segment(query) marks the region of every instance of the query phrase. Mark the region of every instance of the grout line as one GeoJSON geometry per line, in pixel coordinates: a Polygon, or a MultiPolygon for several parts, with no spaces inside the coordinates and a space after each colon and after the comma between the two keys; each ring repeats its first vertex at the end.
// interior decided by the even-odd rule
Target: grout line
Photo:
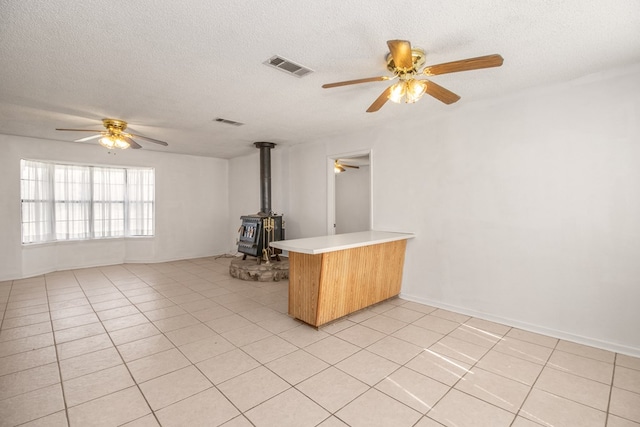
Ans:
{"type": "MultiPolygon", "coordinates": [[[[449,390],[439,399],[434,403],[430,410],[425,413],[425,417],[430,413],[437,404],[441,401],[453,390],[454,390],[456,385],[463,380],[464,377],[469,374],[472,370],[484,356],[496,347],[513,328],[510,327],[500,338],[497,342],[492,345],[482,356],[471,365],[467,372],[459,378],[453,385],[449,386],[449,390]]],[[[463,393],[469,396],[491,405],[497,408],[505,411],[511,413],[511,412],[504,409],[492,403],[485,400],[469,394],[461,390],[456,389],[456,391],[463,393]]],[[[461,326],[470,320],[475,318],[471,316],[469,320],[468,318],[464,323],[460,323],[460,325],[445,335],[435,343],[430,346],[431,347],[436,344],[456,330],[461,326]]],[[[514,415],[513,423],[517,417],[517,411],[514,415]]],[[[523,404],[526,399],[526,397],[523,401],[523,404]]]]}
{"type": "MultiPolygon", "coordinates": [[[[140,386],[133,375],[119,350],[105,326],[95,310],[82,284],[78,279],[74,271],[74,275],[80,286],[85,297],[98,320],[118,355],[122,363],[148,407],[159,425],[161,425],[156,415],[144,394],[140,388],[140,386]]],[[[126,389],[121,389],[82,403],[76,406],[79,406],[91,401],[96,400],[115,393],[128,389],[129,387],[124,388],[126,389]]],[[[98,268],[101,274],[115,287],[115,284],[98,268]]],[[[130,422],[135,420],[127,420],[126,423],[130,422]]],[[[121,291],[116,287],[121,294],[121,291]]],[[[147,415],[146,413],[143,417],[147,415]]]]}
{"type": "MultiPolygon", "coordinates": [[[[241,417],[248,421],[252,426],[256,425],[248,419],[245,415],[245,414],[249,409],[247,411],[243,411],[234,404],[217,386],[217,385],[213,383],[213,381],[208,378],[204,372],[202,372],[200,368],[187,357],[177,345],[173,343],[170,338],[168,338],[164,332],[160,330],[160,333],[170,342],[179,353],[189,361],[190,365],[194,367],[200,374],[204,376],[214,389],[218,391],[223,398],[236,409],[239,413],[240,414],[227,421],[225,421],[225,423],[230,421],[239,417],[241,417]]],[[[201,393],[207,390],[209,390],[209,388],[207,389],[199,392],[193,395],[184,398],[174,402],[167,406],[168,407],[182,401],[201,393]]],[[[229,352],[220,353],[223,354],[227,353],[236,349],[243,352],[244,353],[249,357],[255,360],[252,356],[248,354],[243,350],[241,348],[230,342],[235,348],[232,350],[227,351],[229,352]]],[[[200,319],[196,318],[200,323],[199,324],[203,325],[211,330],[216,334],[224,339],[224,337],[203,322],[200,319]]],[[[174,283],[183,287],[185,287],[193,291],[192,289],[187,286],[184,285],[179,282],[174,283]]],[[[204,298],[213,302],[216,302],[211,299],[203,295],[198,292],[196,292],[204,298]]],[[[172,301],[175,305],[176,306],[181,307],[180,304],[175,303],[175,302],[168,297],[164,297],[172,301]]],[[[154,416],[160,425],[160,421],[157,418],[157,417],[154,410],[152,409],[154,416]]],[[[227,380],[224,381],[226,382],[243,374],[240,374],[227,380]]],[[[191,312],[187,311],[185,312],[195,318],[195,316],[193,316],[191,312]]],[[[223,305],[219,305],[221,306],[227,308],[223,305]]],[[[257,363],[261,363],[260,362],[256,360],[257,363]]],[[[134,302],[133,304],[137,307],[134,302]]],[[[255,368],[251,370],[258,369],[256,368],[255,368]]],[[[152,324],[154,323],[150,321],[152,324]]],[[[182,329],[184,328],[180,328],[178,329],[182,329]]],[[[235,311],[234,314],[236,314],[235,311]]],[[[209,359],[204,359],[207,360],[209,359]]],[[[176,371],[171,371],[174,372],[176,371]]],[[[146,396],[145,399],[146,401],[146,396]]]]}
{"type": "MultiPolygon", "coordinates": [[[[174,402],[167,406],[168,407],[172,405],[192,397],[203,392],[212,388],[216,389],[239,413],[239,415],[231,419],[234,419],[241,416],[250,422],[244,415],[245,411],[241,411],[234,403],[230,401],[228,397],[223,393],[218,388],[200,369],[197,364],[192,362],[182,351],[169,337],[167,337],[165,332],[161,330],[148,318],[144,312],[137,307],[136,303],[131,302],[125,294],[125,298],[144,316],[153,325],[157,328],[161,335],[165,337],[172,344],[173,348],[177,350],[189,363],[189,366],[193,366],[198,372],[204,376],[211,385],[211,387],[201,391],[193,395],[188,396],[174,402]]],[[[130,372],[129,372],[136,385],[140,391],[152,412],[155,418],[159,425],[161,425],[156,413],[156,411],[152,409],[146,397],[142,391],[139,386],[140,385],[130,372]]],[[[178,285],[198,294],[204,299],[211,300],[207,297],[206,297],[198,292],[181,283],[176,281],[173,285],[178,285]]],[[[196,318],[198,320],[199,324],[203,325],[211,330],[218,335],[222,337],[223,336],[219,334],[203,322],[196,318]]],[[[175,306],[180,307],[180,304],[174,302],[171,298],[166,296],[160,292],[156,291],[163,295],[163,297],[171,301],[175,306]]],[[[185,368],[183,367],[170,372],[164,374],[149,380],[149,381],[169,374],[185,368]]],[[[195,318],[191,312],[185,310],[185,313],[195,318]]],[[[143,281],[148,286],[155,290],[154,285],[150,285],[143,281]]],[[[244,352],[240,347],[235,346],[235,344],[231,343],[237,349],[244,352]]],[[[114,342],[114,346],[120,355],[119,349],[118,351],[117,347],[114,342]]],[[[124,365],[129,369],[127,365],[123,358],[124,365]]],[[[171,316],[167,318],[178,317],[176,316],[171,316]]],[[[135,273],[131,272],[133,274],[138,277],[135,273]]],[[[176,330],[183,329],[184,328],[179,328],[176,330]]],[[[163,320],[162,318],[157,320],[163,320]]],[[[194,324],[190,326],[195,326],[194,324]]],[[[153,354],[158,354],[157,352],[153,354]]],[[[252,357],[247,354],[247,356],[252,357]]],[[[114,284],[114,286],[118,286],[114,284]]],[[[126,269],[129,271],[131,270],[126,269]]],[[[250,424],[254,425],[253,423],[250,424]]],[[[172,331],[167,331],[170,332],[172,331]]],[[[147,357],[149,356],[144,356],[147,357]]],[[[135,359],[138,360],[140,359],[135,359]]],[[[122,355],[121,356],[122,359],[122,355]]]]}
{"type": "Polygon", "coordinates": [[[616,368],[616,366],[617,358],[618,354],[614,352],[613,371],[612,369],[611,383],[609,391],[609,394],[607,402],[607,406],[605,416],[605,426],[607,426],[609,422],[610,409],[611,403],[611,399],[613,391],[616,368]]]}
{"type": "MultiPolygon", "coordinates": [[[[133,315],[142,314],[148,322],[156,328],[161,336],[168,340],[171,344],[173,349],[177,349],[180,354],[187,359],[189,363],[188,367],[192,366],[196,368],[200,374],[204,376],[211,385],[211,387],[171,403],[168,407],[186,399],[190,398],[212,388],[217,390],[226,400],[230,404],[240,413],[226,422],[240,417],[253,425],[253,424],[245,415],[248,411],[292,389],[303,395],[315,404],[327,411],[330,415],[324,419],[321,423],[333,417],[340,418],[335,414],[358,399],[366,393],[374,389],[381,393],[385,396],[415,411],[415,409],[403,402],[385,393],[384,391],[375,388],[387,378],[400,370],[400,369],[405,368],[424,376],[432,380],[439,382],[439,381],[412,369],[407,367],[407,364],[419,357],[427,348],[431,348],[438,343],[447,337],[451,336],[452,333],[471,320],[477,318],[471,317],[463,322],[454,321],[457,325],[454,329],[445,334],[439,339],[423,349],[416,355],[411,358],[403,364],[394,361],[384,356],[381,356],[368,349],[369,347],[386,338],[391,337],[396,331],[389,333],[384,332],[371,328],[364,324],[369,319],[378,316],[389,317],[384,315],[385,311],[379,312],[371,310],[372,316],[359,322],[350,321],[354,323],[345,328],[331,333],[324,331],[328,336],[321,339],[333,336],[357,347],[357,350],[352,354],[334,363],[329,363],[319,358],[318,359],[323,361],[327,366],[296,384],[291,383],[274,371],[269,368],[267,364],[286,357],[295,352],[300,350],[313,357],[317,357],[306,350],[309,346],[321,341],[320,339],[302,347],[285,340],[296,347],[294,351],[281,356],[265,363],[262,363],[249,354],[241,347],[231,342],[233,346],[232,350],[215,355],[214,357],[236,350],[240,350],[241,352],[257,362],[258,366],[246,372],[249,372],[258,368],[263,367],[290,386],[283,391],[274,395],[252,407],[242,412],[225,394],[221,392],[217,385],[204,374],[197,365],[190,360],[175,343],[169,339],[165,332],[161,330],[148,318],[146,313],[141,310],[137,305],[152,301],[148,301],[134,304],[124,292],[131,291],[138,289],[143,289],[144,287],[139,288],[135,287],[130,289],[128,285],[135,285],[135,282],[129,283],[116,284],[119,279],[115,277],[109,269],[116,266],[108,266],[105,268],[95,268],[108,282],[110,286],[114,288],[129,304],[134,307],[138,313],[133,315]],[[336,369],[352,378],[366,385],[366,389],[334,411],[330,411],[297,388],[297,385],[331,368],[336,369]],[[363,351],[363,349],[385,360],[388,360],[398,365],[393,371],[374,384],[370,385],[337,367],[336,365],[349,358],[363,351]],[[335,335],[346,329],[357,325],[368,328],[381,333],[382,337],[369,344],[364,347],[359,346],[335,335]]],[[[179,260],[181,261],[169,262],[160,264],[163,268],[156,270],[150,265],[146,264],[141,264],[145,267],[142,269],[131,268],[126,264],[119,265],[132,276],[122,277],[122,281],[134,277],[141,282],[147,287],[161,295],[165,299],[169,300],[173,304],[169,307],[178,307],[182,308],[181,304],[177,303],[170,297],[166,296],[159,290],[155,287],[162,288],[165,286],[172,288],[179,287],[189,291],[188,293],[177,295],[176,297],[190,293],[200,294],[201,300],[211,301],[219,306],[231,311],[231,316],[237,315],[247,319],[253,325],[258,325],[259,320],[255,322],[240,313],[245,311],[251,311],[251,309],[243,309],[239,312],[234,309],[229,308],[225,305],[214,300],[215,296],[210,298],[200,293],[206,289],[200,281],[204,281],[211,285],[218,286],[215,281],[209,281],[206,277],[212,274],[216,276],[222,274],[219,271],[204,267],[203,266],[209,264],[203,263],[197,263],[190,260],[179,260]],[[172,280],[169,282],[156,284],[152,284],[146,281],[158,281],[164,282],[166,278],[172,280]],[[187,275],[190,269],[196,270],[196,272],[190,273],[191,277],[187,275]],[[192,282],[193,289],[188,283],[192,282]],[[139,276],[141,271],[144,272],[139,276]],[[141,278],[146,276],[146,279],[141,278]],[[156,279],[151,279],[152,276],[156,279]]],[[[139,384],[133,376],[117,345],[116,345],[111,337],[111,333],[104,328],[104,322],[112,319],[107,319],[103,321],[100,317],[87,296],[88,286],[85,290],[74,270],[70,270],[80,289],[85,296],[94,315],[96,315],[101,326],[105,331],[111,343],[118,353],[121,361],[124,365],[138,390],[143,397],[148,407],[158,423],[160,422],[155,412],[151,407],[146,397],[142,391],[139,384]]],[[[552,350],[547,357],[540,371],[531,385],[527,385],[529,389],[520,406],[514,415],[511,425],[514,424],[521,413],[522,407],[529,397],[541,375],[545,368],[549,367],[549,361],[555,351],[559,351],[558,346],[561,340],[557,340],[553,347],[541,346],[552,350]]],[[[62,390],[65,408],[65,413],[67,417],[67,422],[69,422],[69,416],[62,378],[59,355],[54,331],[53,330],[53,320],[51,314],[51,307],[49,299],[49,292],[46,277],[44,275],[45,285],[45,293],[47,297],[47,306],[49,309],[49,321],[52,327],[52,332],[54,339],[54,348],[56,352],[56,359],[58,367],[58,373],[60,377],[60,383],[62,390]]],[[[421,420],[428,419],[427,414],[461,382],[468,373],[462,374],[451,386],[444,384],[449,389],[437,400],[433,404],[427,412],[416,411],[422,414],[416,423],[420,423],[421,420]]],[[[479,345],[486,351],[480,356],[476,358],[470,366],[469,371],[473,370],[479,363],[489,352],[494,351],[504,354],[494,349],[504,338],[505,340],[509,332],[515,328],[508,328],[508,330],[494,343],[489,348],[479,345]]],[[[243,288],[237,291],[231,290],[227,285],[218,287],[229,290],[229,295],[233,294],[241,296],[245,299],[256,302],[260,309],[265,308],[269,308],[280,314],[287,314],[271,308],[267,305],[255,300],[250,296],[245,296],[250,290],[243,288]]],[[[184,314],[188,314],[196,319],[198,323],[173,330],[168,332],[176,331],[193,326],[203,325],[224,339],[224,337],[204,322],[193,315],[194,311],[186,310],[184,314]]],[[[609,399],[606,412],[606,422],[608,422],[609,416],[609,409],[611,401],[611,397],[613,386],[613,378],[615,375],[616,362],[618,354],[614,352],[614,357],[612,379],[610,387],[609,399]]],[[[403,328],[410,325],[413,325],[426,331],[432,331],[413,324],[415,322],[433,313],[436,309],[428,313],[424,313],[416,310],[411,310],[423,315],[410,323],[404,320],[396,319],[404,324],[403,328]]],[[[283,339],[280,335],[302,325],[298,325],[293,328],[278,333],[268,330],[270,336],[262,338],[247,345],[267,339],[274,336],[283,339]]],[[[504,409],[492,403],[460,390],[456,390],[481,401],[485,403],[504,410],[504,409]]],[[[479,344],[459,338],[455,338],[471,345],[477,346],[479,344]]],[[[176,369],[154,378],[159,378],[186,367],[176,369]]],[[[12,281],[10,286],[8,300],[13,291],[14,282],[12,281]]],[[[523,342],[534,345],[540,345],[535,343],[514,338],[514,340],[523,342]]],[[[492,372],[494,374],[512,381],[516,381],[521,384],[521,382],[492,372]]],[[[394,304],[388,311],[397,307],[401,307],[405,304],[394,304]]],[[[415,345],[415,343],[400,338],[396,338],[404,342],[415,345]]],[[[103,310],[99,312],[118,309],[120,307],[116,307],[103,310]]],[[[244,372],[232,378],[225,380],[225,382],[244,374],[244,372]]],[[[8,302],[3,313],[3,318],[7,310],[8,302]]],[[[511,357],[515,357],[521,360],[528,360],[515,356],[511,355],[511,357]]],[[[194,312],[210,309],[206,307],[194,312]]],[[[447,320],[451,320],[434,315],[432,316],[447,320]]],[[[128,315],[112,318],[115,319],[128,316],[128,315]]],[[[132,295],[132,298],[138,296],[143,294],[132,295]]],[[[452,360],[459,360],[455,357],[451,357],[452,360]]],[[[170,316],[166,319],[170,319],[176,316],[170,316]]],[[[115,393],[122,390],[119,390],[106,395],[115,393]]],[[[182,304],[188,304],[191,302],[188,301],[182,304]]],[[[84,327],[88,325],[80,325],[80,327],[84,327]]],[[[211,257],[206,257],[202,259],[208,259],[211,257]]],[[[469,364],[467,361],[461,363],[469,364]]],[[[130,342],[137,342],[138,339],[130,342]]],[[[514,412],[508,411],[511,415],[514,412]]],[[[368,310],[371,308],[366,308],[363,310],[368,310]]],[[[136,420],[130,420],[126,422],[135,421],[136,420]]],[[[139,325],[127,326],[134,327],[139,325]]],[[[232,301],[227,304],[233,304],[232,301]]],[[[77,316],[68,316],[72,318],[77,316]]],[[[349,319],[347,316],[343,319],[349,319]]],[[[101,396],[95,399],[97,399],[105,396],[101,396]]],[[[145,417],[149,414],[146,414],[142,417],[145,417]]],[[[88,337],[77,338],[83,339],[88,337]]],[[[589,405],[581,404],[589,407],[589,405]]],[[[56,297],[59,296],[56,292],[56,297]]],[[[66,341],[71,342],[76,340],[66,341]]],[[[215,260],[219,258],[212,258],[215,260]]],[[[93,289],[100,289],[99,287],[93,289]]],[[[156,319],[159,320],[165,320],[163,319],[156,319]]],[[[127,328],[117,329],[120,330],[127,328]]],[[[281,292],[278,290],[275,292],[281,292]]],[[[379,304],[385,304],[383,302],[379,304]]],[[[441,333],[433,331],[435,333],[441,333]]],[[[146,337],[140,339],[148,338],[146,337]]],[[[196,342],[201,340],[196,340],[196,342]]],[[[572,399],[567,399],[572,401],[572,399]]]]}
{"type": "MultiPolygon", "coordinates": [[[[43,275],[46,297],[47,295],[47,305],[52,336],[53,342],[54,351],[55,351],[59,377],[62,396],[67,425],[71,426],[70,420],[67,401],[65,391],[63,378],[61,370],[60,362],[60,358],[57,345],[56,336],[53,326],[53,320],[51,316],[51,309],[48,294],[47,280],[46,275],[43,275]]],[[[74,278],[77,283],[77,279],[74,273],[74,278]]]]}
{"type": "MultiPolygon", "coordinates": [[[[98,315],[98,314],[94,309],[94,311],[106,333],[109,338],[109,340],[120,357],[121,361],[139,392],[142,397],[147,405],[158,425],[162,425],[156,413],[151,406],[147,397],[142,391],[140,384],[133,375],[129,366],[122,356],[118,347],[111,336],[111,335],[98,315]]],[[[101,270],[100,271],[105,277],[122,295],[129,303],[135,307],[138,312],[144,316],[152,325],[157,328],[141,310],[130,300],[128,296],[124,294],[116,284],[101,270]]],[[[159,332],[164,335],[163,332],[158,329],[159,332]]],[[[128,420],[127,423],[136,420],[128,420]]],[[[126,267],[122,267],[126,270],[129,271],[126,267]]],[[[148,414],[143,415],[145,418],[148,414]]],[[[134,272],[134,276],[138,277],[134,272]]],[[[91,304],[91,308],[93,308],[93,304],[91,304]]],[[[143,281],[147,286],[149,285],[143,281]]],[[[133,326],[138,326],[137,324],[133,326]]]]}
{"type": "Polygon", "coordinates": [[[2,313],[2,317],[0,320],[0,332],[2,331],[7,310],[8,310],[9,302],[11,298],[11,295],[13,291],[13,288],[15,280],[12,280],[10,285],[9,286],[9,293],[7,294],[7,298],[4,309],[2,313]]]}
{"type": "MultiPolygon", "coordinates": [[[[529,397],[542,373],[547,365],[554,352],[556,351],[557,347],[561,340],[557,340],[545,363],[540,371],[531,385],[529,390],[523,401],[522,405],[521,406],[516,414],[516,418],[521,415],[520,414],[524,405],[529,397]]],[[[532,421],[528,419],[528,417],[527,420],[532,421]]],[[[538,424],[540,423],[535,422],[538,424]]],[[[514,421],[515,423],[515,418],[514,421]]]]}

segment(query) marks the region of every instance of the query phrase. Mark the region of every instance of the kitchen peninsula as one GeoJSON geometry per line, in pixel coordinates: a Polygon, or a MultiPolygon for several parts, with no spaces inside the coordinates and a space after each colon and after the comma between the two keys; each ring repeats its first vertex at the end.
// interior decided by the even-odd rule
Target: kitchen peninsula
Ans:
{"type": "Polygon", "coordinates": [[[317,327],[356,311],[398,295],[401,287],[406,245],[407,240],[413,238],[415,234],[377,231],[360,232],[272,242],[271,246],[289,252],[290,269],[289,274],[289,298],[288,307],[289,315],[304,322],[317,327]]]}

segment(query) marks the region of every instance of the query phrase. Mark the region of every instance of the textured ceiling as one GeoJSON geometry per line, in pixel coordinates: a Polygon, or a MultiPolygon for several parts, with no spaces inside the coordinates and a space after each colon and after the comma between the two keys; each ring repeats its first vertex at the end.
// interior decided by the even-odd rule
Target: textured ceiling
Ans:
{"type": "Polygon", "coordinates": [[[504,95],[524,88],[570,80],[604,70],[640,62],[640,3],[636,0],[539,0],[415,1],[281,0],[266,1],[156,0],[119,0],[47,1],[3,0],[0,4],[0,133],[68,141],[86,136],[80,133],[56,132],[55,127],[101,129],[101,118],[110,117],[126,120],[137,133],[170,142],[167,148],[141,141],[145,149],[229,158],[252,152],[254,141],[297,144],[366,127],[382,126],[399,116],[420,119],[431,113],[459,108],[460,104],[504,95]],[[457,104],[446,106],[427,96],[417,104],[387,104],[377,114],[364,112],[389,83],[380,82],[323,90],[323,83],[389,74],[384,65],[387,39],[406,39],[427,51],[427,65],[499,52],[506,60],[501,68],[438,76],[431,79],[463,97],[457,104]],[[273,55],[280,55],[315,71],[300,79],[262,64],[273,55]],[[244,123],[240,128],[214,122],[216,116],[244,123]]]}

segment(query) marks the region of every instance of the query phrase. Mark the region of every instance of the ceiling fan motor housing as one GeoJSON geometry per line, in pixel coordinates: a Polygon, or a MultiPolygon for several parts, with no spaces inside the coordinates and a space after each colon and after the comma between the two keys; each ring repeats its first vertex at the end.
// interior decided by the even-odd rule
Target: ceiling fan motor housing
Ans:
{"type": "Polygon", "coordinates": [[[127,122],[122,120],[112,119],[107,118],[102,120],[105,127],[108,130],[113,133],[120,133],[124,131],[127,127],[127,122]]]}
{"type": "Polygon", "coordinates": [[[416,74],[419,70],[425,63],[426,59],[426,55],[423,49],[415,47],[411,49],[412,61],[412,68],[405,68],[397,67],[393,58],[392,52],[388,54],[386,59],[387,63],[387,69],[395,75],[401,77],[407,75],[412,75],[416,74]]]}

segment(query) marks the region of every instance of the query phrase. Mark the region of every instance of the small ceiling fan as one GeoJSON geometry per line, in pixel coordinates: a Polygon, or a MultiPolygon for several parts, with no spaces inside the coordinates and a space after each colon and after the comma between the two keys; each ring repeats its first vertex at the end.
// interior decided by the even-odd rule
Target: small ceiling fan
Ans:
{"type": "Polygon", "coordinates": [[[329,88],[371,82],[391,80],[398,78],[398,82],[388,87],[371,105],[366,112],[376,112],[389,100],[398,103],[402,102],[409,103],[416,102],[426,93],[446,104],[451,104],[459,100],[460,96],[429,80],[414,78],[419,75],[432,76],[444,74],[485,68],[498,67],[503,64],[503,59],[500,55],[496,54],[466,59],[429,66],[420,71],[425,62],[425,50],[418,48],[412,48],[410,42],[406,40],[391,40],[387,41],[390,52],[387,56],[387,69],[392,72],[394,76],[384,76],[367,78],[324,84],[322,88],[329,88]]]}
{"type": "Polygon", "coordinates": [[[140,135],[132,134],[125,131],[127,127],[127,122],[122,120],[106,118],[101,120],[106,130],[65,129],[60,128],[56,128],[57,131],[99,132],[98,134],[76,140],[74,142],[85,142],[99,137],[99,143],[105,147],[111,149],[115,148],[124,149],[131,147],[133,149],[138,149],[143,148],[132,138],[140,138],[159,145],[168,146],[166,142],[140,135]]]}
{"type": "Polygon", "coordinates": [[[337,158],[334,162],[334,172],[337,173],[345,172],[346,168],[350,168],[359,169],[359,166],[351,165],[340,162],[337,158]]]}

